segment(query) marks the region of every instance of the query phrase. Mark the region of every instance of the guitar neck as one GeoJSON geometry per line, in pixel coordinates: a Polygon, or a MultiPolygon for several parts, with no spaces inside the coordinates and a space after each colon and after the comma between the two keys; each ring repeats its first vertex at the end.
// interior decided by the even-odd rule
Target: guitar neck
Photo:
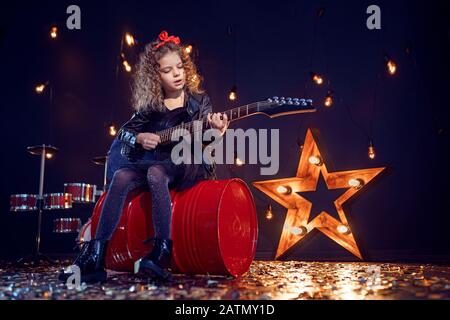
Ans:
{"type": "MultiPolygon", "coordinates": [[[[256,114],[265,114],[271,118],[286,115],[311,112],[315,112],[316,110],[312,105],[312,100],[284,98],[273,97],[275,98],[264,101],[256,102],[231,109],[224,112],[230,122],[236,121],[256,114]]],[[[209,128],[209,123],[206,117],[201,117],[200,119],[182,124],[156,132],[161,138],[161,144],[172,142],[172,136],[175,132],[175,137],[180,137],[189,133],[191,135],[199,131],[203,132],[209,128]]]]}
{"type": "MultiPolygon", "coordinates": [[[[191,135],[201,130],[204,131],[209,128],[209,124],[206,117],[203,117],[195,121],[192,121],[185,123],[169,128],[156,132],[156,134],[160,136],[162,144],[166,143],[171,142],[172,134],[177,131],[181,132],[185,130],[191,135]]],[[[223,112],[227,115],[229,121],[232,122],[261,112],[263,108],[258,101],[257,103],[253,103],[228,110],[223,112]]]]}

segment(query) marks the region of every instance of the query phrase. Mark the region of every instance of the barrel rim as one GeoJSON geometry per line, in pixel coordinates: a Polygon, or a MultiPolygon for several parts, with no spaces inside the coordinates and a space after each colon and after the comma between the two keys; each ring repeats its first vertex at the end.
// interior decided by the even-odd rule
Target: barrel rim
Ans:
{"type": "MultiPolygon", "coordinates": [[[[237,182],[244,186],[245,186],[245,188],[248,192],[251,198],[252,202],[252,206],[254,210],[255,214],[255,216],[254,220],[256,228],[255,229],[255,236],[257,241],[259,233],[258,226],[258,222],[256,212],[256,205],[254,199],[253,194],[251,190],[247,184],[243,179],[237,178],[235,178],[237,177],[225,180],[227,182],[223,189],[224,190],[226,190],[230,183],[237,182]]],[[[223,258],[224,256],[222,251],[222,247],[220,241],[219,243],[220,257],[224,266],[225,266],[228,271],[233,277],[237,277],[236,275],[231,273],[225,262],[223,258]]],[[[256,255],[256,251],[257,243],[256,241],[254,245],[253,255],[251,261],[253,262],[256,255]]],[[[218,209],[221,206],[223,198],[225,192],[223,192],[220,197],[220,198],[218,205],[218,209]]],[[[217,216],[217,226],[219,226],[220,212],[217,216]]],[[[221,228],[217,228],[217,236],[219,240],[220,238],[219,233],[221,228]]],[[[247,272],[249,271],[247,270],[246,272],[241,275],[243,275],[247,272]]],[[[252,263],[250,263],[249,268],[251,264],[252,263]]]]}

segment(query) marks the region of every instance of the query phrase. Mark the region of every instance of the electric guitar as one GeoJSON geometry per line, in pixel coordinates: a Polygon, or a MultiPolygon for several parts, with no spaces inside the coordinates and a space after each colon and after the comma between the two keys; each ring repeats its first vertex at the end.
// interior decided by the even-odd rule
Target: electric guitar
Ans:
{"type": "MultiPolygon", "coordinates": [[[[178,108],[166,113],[155,114],[151,121],[145,129],[145,132],[151,132],[160,136],[161,141],[155,149],[149,150],[145,150],[139,144],[136,151],[138,161],[155,160],[161,160],[170,156],[171,150],[174,144],[178,142],[181,136],[188,133],[192,135],[196,132],[209,129],[209,124],[206,117],[193,121],[190,115],[187,113],[186,108],[178,108]]],[[[311,99],[275,97],[266,100],[245,105],[222,112],[226,114],[230,123],[254,115],[261,114],[273,118],[290,115],[315,112],[316,110],[311,99]]],[[[117,143],[111,147],[111,154],[121,144],[117,143]]],[[[126,161],[123,158],[122,162],[126,161]]]]}
{"type": "MultiPolygon", "coordinates": [[[[303,113],[308,113],[317,111],[312,104],[312,100],[308,99],[288,98],[280,97],[282,98],[274,97],[261,102],[257,102],[235,108],[221,113],[225,113],[230,122],[236,121],[253,115],[262,114],[272,118],[288,115],[303,113]]],[[[182,112],[174,114],[169,114],[153,128],[158,129],[153,132],[161,137],[161,145],[171,144],[172,140],[172,136],[179,137],[182,133],[186,134],[186,130],[190,134],[200,130],[205,131],[208,127],[208,121],[206,117],[200,119],[196,121],[190,121],[184,122],[187,118],[187,114],[183,109],[185,108],[180,108],[182,112]]]]}

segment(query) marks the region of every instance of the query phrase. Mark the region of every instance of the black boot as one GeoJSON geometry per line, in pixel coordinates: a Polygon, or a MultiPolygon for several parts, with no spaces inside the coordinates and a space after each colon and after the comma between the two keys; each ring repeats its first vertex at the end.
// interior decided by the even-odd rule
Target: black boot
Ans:
{"type": "MultiPolygon", "coordinates": [[[[77,265],[80,269],[80,282],[92,283],[105,282],[107,278],[107,273],[105,267],[105,258],[107,241],[101,240],[92,240],[83,243],[80,253],[74,261],[72,265],[77,265]]],[[[63,269],[58,276],[59,280],[66,282],[68,278],[74,274],[72,271],[67,272],[63,269]]]]}
{"type": "Polygon", "coordinates": [[[135,262],[134,267],[134,271],[136,275],[138,273],[143,274],[149,274],[158,278],[162,280],[171,280],[172,276],[170,270],[173,243],[172,240],[168,239],[151,238],[145,242],[147,242],[150,240],[154,240],[154,244],[153,249],[149,254],[135,262]]]}

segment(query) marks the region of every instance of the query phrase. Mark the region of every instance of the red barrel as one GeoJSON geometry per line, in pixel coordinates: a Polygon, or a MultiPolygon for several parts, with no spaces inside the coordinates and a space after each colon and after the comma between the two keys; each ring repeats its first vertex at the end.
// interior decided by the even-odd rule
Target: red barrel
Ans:
{"type": "MultiPolygon", "coordinates": [[[[240,179],[228,180],[206,180],[198,183],[193,187],[181,192],[170,191],[173,205],[172,216],[172,228],[173,252],[172,267],[176,273],[230,275],[236,277],[240,276],[247,272],[255,256],[258,231],[256,212],[254,201],[248,186],[240,179]]],[[[106,262],[107,268],[119,271],[132,271],[134,262],[151,251],[152,244],[143,245],[142,241],[154,235],[151,212],[151,197],[148,191],[135,190],[128,194],[119,224],[112,237],[107,250],[106,262]]],[[[92,233],[95,234],[106,194],[101,196],[94,209],[92,220],[92,233]]]]}

